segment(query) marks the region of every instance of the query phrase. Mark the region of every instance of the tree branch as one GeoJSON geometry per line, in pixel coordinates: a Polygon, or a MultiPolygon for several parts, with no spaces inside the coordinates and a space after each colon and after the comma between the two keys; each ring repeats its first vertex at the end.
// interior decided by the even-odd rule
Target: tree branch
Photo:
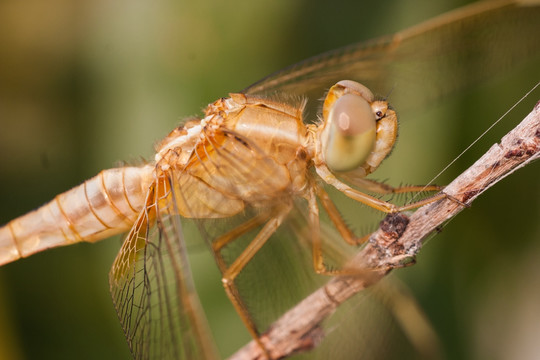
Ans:
{"type": "MultiPolygon", "coordinates": [[[[382,221],[378,230],[371,236],[368,244],[353,258],[353,269],[364,269],[361,276],[344,276],[336,277],[310,295],[275,322],[266,333],[261,336],[261,341],[272,358],[277,359],[311,349],[323,340],[324,334],[320,324],[336,310],[340,304],[355,294],[380,280],[394,268],[406,266],[414,262],[414,258],[420,250],[425,239],[440,227],[446,221],[459,213],[464,207],[460,202],[469,205],[481,194],[496,183],[513,172],[540,157],[540,101],[528,116],[515,128],[504,137],[499,144],[494,144],[485,155],[448,185],[443,191],[455,199],[444,199],[420,208],[409,217],[404,214],[390,214],[382,221]]],[[[267,359],[265,355],[255,341],[251,341],[231,357],[229,360],[267,359]]]]}

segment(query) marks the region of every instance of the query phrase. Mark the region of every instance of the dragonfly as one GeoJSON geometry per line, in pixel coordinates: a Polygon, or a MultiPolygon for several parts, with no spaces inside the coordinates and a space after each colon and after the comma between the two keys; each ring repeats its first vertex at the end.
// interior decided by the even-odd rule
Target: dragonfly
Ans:
{"type": "MultiPolygon", "coordinates": [[[[192,282],[184,245],[180,217],[191,219],[218,219],[241,216],[240,224],[216,234],[204,235],[222,272],[225,290],[253,337],[258,340],[259,333],[235,284],[235,279],[288,217],[295,205],[292,199],[300,198],[307,203],[315,271],[334,276],[340,271],[326,268],[319,239],[319,202],[344,241],[358,244],[366,239],[356,237],[341,218],[331,198],[319,183],[324,182],[353,199],[383,212],[396,212],[410,209],[445,197],[444,193],[404,206],[396,206],[369,195],[359,189],[382,193],[434,190],[439,188],[418,186],[396,188],[364,178],[376,169],[393,148],[397,131],[397,115],[385,99],[377,99],[370,89],[390,89],[393,76],[404,66],[416,67],[425,59],[438,58],[430,64],[441,72],[452,71],[456,64],[454,59],[441,57],[440,52],[448,48],[457,35],[478,30],[479,21],[491,38],[502,22],[512,15],[534,19],[534,10],[517,7],[513,1],[481,4],[424,23],[389,37],[336,50],[305,61],[274,74],[239,92],[210,104],[201,119],[191,120],[174,130],[158,145],[154,161],[139,167],[125,167],[107,170],[55,199],[44,207],[12,221],[0,229],[1,262],[5,263],[54,247],[85,241],[94,242],[122,232],[130,231],[113,265],[110,276],[111,292],[132,352],[135,358],[213,358],[212,346],[206,342],[207,334],[192,282]],[[238,238],[255,229],[261,229],[237,259],[229,263],[219,254],[238,238]],[[305,119],[304,114],[319,106],[318,99],[327,92],[320,118],[305,119]],[[363,119],[357,123],[350,119],[363,119]]],[[[495,68],[486,68],[470,77],[459,77],[441,86],[435,78],[426,80],[423,98],[441,96],[493,72],[495,68]]],[[[473,54],[478,43],[491,44],[476,37],[456,48],[464,54],[473,54]]],[[[507,61],[516,61],[533,47],[516,43],[507,61]]],[[[530,19],[514,30],[526,33],[534,22],[530,19]]],[[[415,88],[406,84],[399,90],[407,92],[415,88]]],[[[207,220],[200,231],[206,233],[207,220]]]]}

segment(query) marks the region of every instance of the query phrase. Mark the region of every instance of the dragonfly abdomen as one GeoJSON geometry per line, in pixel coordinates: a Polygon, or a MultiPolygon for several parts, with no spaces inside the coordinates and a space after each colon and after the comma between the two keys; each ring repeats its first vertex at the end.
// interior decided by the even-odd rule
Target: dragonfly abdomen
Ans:
{"type": "Polygon", "coordinates": [[[96,176],[76,187],[55,197],[52,201],[33,211],[13,220],[4,226],[0,228],[0,265],[31,255],[49,248],[67,245],[81,241],[94,242],[128,230],[130,229],[145,203],[146,194],[152,179],[153,166],[148,165],[141,167],[122,167],[102,171],[96,176]]]}

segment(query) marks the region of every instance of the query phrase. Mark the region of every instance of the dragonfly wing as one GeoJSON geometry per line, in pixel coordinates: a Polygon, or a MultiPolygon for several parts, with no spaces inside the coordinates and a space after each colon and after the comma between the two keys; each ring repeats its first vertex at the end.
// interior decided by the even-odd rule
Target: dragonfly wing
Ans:
{"type": "Polygon", "coordinates": [[[110,275],[110,289],[117,312],[134,358],[139,359],[218,359],[192,279],[179,216],[174,211],[169,197],[162,195],[167,193],[166,182],[158,182],[149,194],[146,207],[141,213],[135,225],[128,235],[113,265],[110,275]]]}
{"type": "Polygon", "coordinates": [[[321,97],[321,89],[328,89],[339,80],[348,79],[362,83],[375,92],[389,92],[395,88],[396,92],[392,96],[392,104],[401,110],[418,106],[463,87],[495,75],[538,53],[540,49],[540,37],[530,35],[540,33],[540,6],[520,6],[517,1],[487,1],[474,4],[440,16],[395,34],[370,41],[351,45],[310,58],[270,75],[245,89],[245,93],[262,94],[277,92],[301,95],[315,100],[321,97]],[[401,100],[400,94],[414,95],[401,100]]]}
{"type": "MultiPolygon", "coordinates": [[[[110,285],[114,303],[133,355],[138,359],[210,359],[217,358],[205,318],[192,280],[182,228],[182,220],[192,224],[193,219],[209,219],[196,221],[210,224],[223,223],[223,233],[235,225],[230,217],[237,213],[242,222],[249,217],[247,213],[242,211],[244,205],[238,194],[253,191],[252,186],[266,193],[275,187],[276,173],[284,170],[251,141],[233,132],[198,143],[187,165],[179,165],[161,173],[153,185],[145,207],[123,245],[113,265],[110,275],[110,285]]],[[[207,233],[204,238],[210,246],[214,237],[221,235],[214,230],[211,238],[207,233]]]]}

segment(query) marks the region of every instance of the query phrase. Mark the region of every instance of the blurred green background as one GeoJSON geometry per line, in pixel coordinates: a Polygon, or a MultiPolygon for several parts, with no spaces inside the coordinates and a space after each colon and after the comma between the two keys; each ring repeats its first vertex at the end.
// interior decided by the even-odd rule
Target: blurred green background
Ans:
{"type": "MultiPolygon", "coordinates": [[[[0,223],[4,223],[40,205],[95,174],[122,161],[134,163],[151,158],[153,145],[187,116],[198,115],[207,103],[243,88],[275,70],[330,49],[393,32],[464,4],[466,1],[380,1],[375,3],[283,0],[269,2],[137,0],[133,1],[3,0],[0,5],[0,223]]],[[[540,357],[540,221],[540,166],[534,163],[495,186],[449,224],[422,250],[416,266],[395,272],[412,290],[440,337],[446,359],[530,359],[540,357]]],[[[0,359],[129,359],[129,353],[108,293],[107,273],[122,240],[118,237],[93,245],[85,244],[49,251],[0,268],[0,359]]],[[[382,176],[392,184],[428,182],[484,130],[540,79],[540,65],[537,59],[418,111],[417,116],[403,121],[399,143],[382,176]]],[[[217,271],[205,255],[195,256],[194,271],[206,280],[200,290],[223,354],[228,355],[249,339],[222,292],[217,271]]],[[[518,122],[540,98],[538,90],[436,182],[442,184],[450,181],[518,122]]]]}

